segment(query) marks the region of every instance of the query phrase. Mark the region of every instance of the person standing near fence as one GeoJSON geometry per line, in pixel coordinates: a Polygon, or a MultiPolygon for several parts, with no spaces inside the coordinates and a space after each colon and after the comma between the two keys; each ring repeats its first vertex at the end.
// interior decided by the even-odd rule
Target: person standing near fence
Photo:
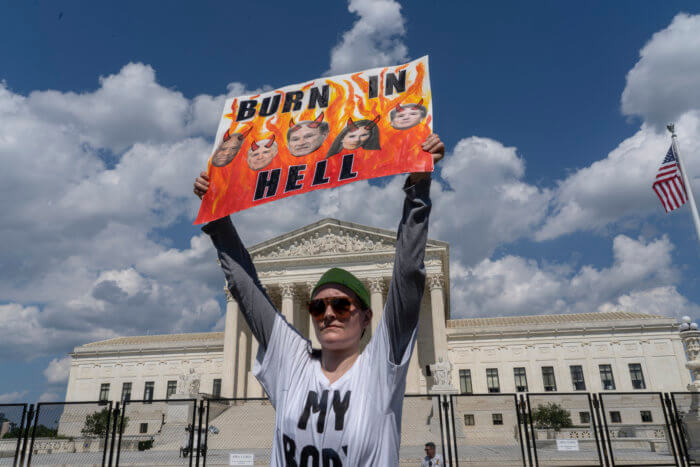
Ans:
{"type": "Polygon", "coordinates": [[[436,454],[436,447],[433,442],[429,442],[425,444],[425,449],[426,455],[421,463],[421,467],[427,467],[442,466],[444,465],[441,456],[438,454],[436,454]]]}
{"type": "MultiPolygon", "coordinates": [[[[230,290],[260,347],[253,372],[264,388],[276,412],[271,465],[301,466],[312,465],[334,466],[395,466],[399,464],[401,418],[408,365],[415,342],[420,306],[425,284],[424,257],[431,206],[429,194],[431,173],[412,173],[403,187],[406,195],[397,237],[393,274],[382,318],[369,344],[360,354],[360,340],[371,320],[369,293],[360,280],[343,269],[333,268],[326,272],[314,287],[309,306],[321,350],[312,350],[310,344],[274,307],[259,280],[250,255],[243,245],[229,216],[207,224],[202,230],[212,238],[230,290]]],[[[435,163],[444,157],[444,146],[437,134],[430,134],[422,144],[422,149],[432,154],[435,163]]],[[[208,177],[203,173],[195,180],[194,193],[201,198],[209,188],[208,177]]]]}

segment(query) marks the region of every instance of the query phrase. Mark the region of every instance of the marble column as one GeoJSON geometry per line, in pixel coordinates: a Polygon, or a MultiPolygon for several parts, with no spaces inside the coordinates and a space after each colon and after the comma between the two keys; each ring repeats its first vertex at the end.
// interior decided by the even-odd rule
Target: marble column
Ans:
{"type": "Polygon", "coordinates": [[[384,302],[384,297],[383,297],[385,290],[384,279],[380,277],[369,278],[370,292],[370,306],[373,312],[373,315],[371,325],[371,335],[374,335],[377,326],[383,312],[384,302]]]}
{"type": "MultiPolygon", "coordinates": [[[[311,342],[313,348],[320,349],[320,343],[316,335],[314,324],[314,320],[312,316],[307,312],[308,318],[308,332],[307,336],[311,342]]],[[[307,282],[306,286],[308,293],[308,298],[311,299],[311,294],[315,286],[316,282],[307,282]]]]}
{"type": "Polygon", "coordinates": [[[223,362],[221,396],[226,398],[234,396],[234,383],[236,367],[237,333],[238,328],[239,310],[237,302],[235,301],[227,287],[224,287],[226,298],[225,331],[224,329],[223,362]]]}
{"type": "Polygon", "coordinates": [[[281,313],[290,324],[294,324],[294,285],[290,283],[280,284],[280,289],[282,300],[281,313]]]}
{"type": "Polygon", "coordinates": [[[420,369],[418,357],[418,344],[417,342],[410,359],[407,373],[406,388],[405,392],[408,394],[414,394],[421,393],[419,381],[420,379],[420,369]]]}
{"type": "Polygon", "coordinates": [[[237,357],[236,382],[234,394],[234,397],[246,397],[247,378],[248,368],[248,363],[249,359],[248,354],[250,335],[250,330],[244,319],[238,319],[238,350],[237,357]]]}
{"type": "Polygon", "coordinates": [[[439,273],[428,275],[428,283],[430,291],[431,305],[431,314],[433,330],[433,340],[435,359],[436,363],[441,357],[444,362],[448,361],[447,345],[447,339],[445,325],[445,305],[443,289],[443,275],[439,273]]]}
{"type": "Polygon", "coordinates": [[[251,351],[249,368],[248,377],[248,397],[263,397],[264,392],[262,387],[253,374],[253,370],[257,355],[259,346],[258,342],[253,336],[251,342],[251,351]]]}

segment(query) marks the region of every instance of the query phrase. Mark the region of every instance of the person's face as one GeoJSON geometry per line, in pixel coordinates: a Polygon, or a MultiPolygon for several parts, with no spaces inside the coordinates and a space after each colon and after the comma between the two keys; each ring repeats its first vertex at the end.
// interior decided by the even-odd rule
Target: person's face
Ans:
{"type": "Polygon", "coordinates": [[[425,449],[426,455],[430,458],[432,459],[435,455],[435,450],[434,448],[430,446],[426,446],[425,449]]]}
{"type": "Polygon", "coordinates": [[[356,129],[351,131],[346,134],[342,141],[343,148],[349,150],[354,150],[358,148],[364,144],[369,138],[371,134],[370,130],[366,127],[360,127],[356,129]]]}
{"type": "Polygon", "coordinates": [[[327,134],[323,134],[320,127],[312,128],[305,125],[292,132],[289,138],[288,144],[290,151],[293,156],[304,156],[318,149],[323,143],[327,134]]]}
{"type": "Polygon", "coordinates": [[[408,107],[396,112],[392,121],[392,126],[397,129],[407,129],[412,127],[418,124],[422,119],[422,112],[418,108],[414,107],[408,107]]]}
{"type": "Polygon", "coordinates": [[[252,147],[248,150],[247,157],[247,163],[252,170],[259,170],[267,166],[273,159],[277,155],[278,147],[276,143],[274,143],[268,148],[264,146],[270,141],[268,139],[257,142],[259,148],[253,151],[252,147]]]}
{"type": "Polygon", "coordinates": [[[358,348],[363,331],[371,321],[371,312],[362,310],[356,305],[357,299],[354,293],[342,285],[333,285],[320,289],[311,299],[342,297],[349,298],[351,302],[349,318],[340,319],[330,304],[327,305],[321,319],[313,319],[316,334],[321,345],[322,349],[339,350],[358,348]]]}
{"type": "Polygon", "coordinates": [[[220,146],[217,149],[212,159],[212,164],[215,166],[221,167],[226,165],[231,162],[238,152],[243,142],[237,138],[239,134],[234,133],[229,140],[222,142],[220,146]]]}

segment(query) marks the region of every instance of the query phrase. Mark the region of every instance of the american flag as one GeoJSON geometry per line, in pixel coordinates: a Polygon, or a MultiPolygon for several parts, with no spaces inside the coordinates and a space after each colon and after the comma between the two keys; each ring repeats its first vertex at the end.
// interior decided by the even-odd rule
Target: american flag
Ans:
{"type": "Polygon", "coordinates": [[[657,173],[656,178],[653,184],[653,188],[667,213],[683,205],[686,201],[687,197],[676,155],[672,144],[667,153],[657,173]]]}

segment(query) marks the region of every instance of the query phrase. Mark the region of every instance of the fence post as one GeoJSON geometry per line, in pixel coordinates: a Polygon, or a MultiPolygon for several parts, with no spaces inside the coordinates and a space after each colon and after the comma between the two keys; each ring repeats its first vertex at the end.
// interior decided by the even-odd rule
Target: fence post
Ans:
{"type": "Polygon", "coordinates": [[[678,438],[680,444],[679,451],[682,447],[682,453],[681,458],[685,458],[686,465],[691,465],[691,459],[689,455],[686,439],[686,435],[678,409],[676,404],[675,397],[672,392],[670,396],[670,401],[672,405],[675,416],[676,423],[677,428],[678,438]]]}
{"type": "Polygon", "coordinates": [[[530,401],[529,392],[526,397],[527,417],[528,423],[532,437],[532,446],[534,454],[534,458],[535,464],[533,465],[539,466],[539,462],[538,457],[536,441],[536,433],[534,429],[532,413],[530,401]]]}
{"type": "MultiPolygon", "coordinates": [[[[31,461],[33,448],[38,420],[40,408],[40,402],[36,406],[36,412],[35,410],[31,439],[29,443],[29,450],[27,456],[27,466],[31,465],[31,461]]],[[[25,439],[25,447],[27,443],[25,439]]]]}
{"type": "Polygon", "coordinates": [[[452,430],[452,442],[454,446],[454,453],[455,467],[459,467],[459,459],[456,434],[456,430],[454,412],[454,399],[452,393],[449,396],[451,416],[452,430]]]}
{"type": "Polygon", "coordinates": [[[599,420],[596,415],[595,411],[597,407],[597,401],[593,401],[592,395],[594,397],[591,393],[587,393],[588,405],[589,407],[590,419],[592,426],[593,435],[595,440],[598,457],[601,467],[605,466],[606,464],[605,458],[602,453],[601,446],[603,442],[599,437],[598,424],[599,420]]]}
{"type": "Polygon", "coordinates": [[[517,409],[520,414],[520,417],[522,421],[522,428],[525,434],[525,448],[527,452],[528,465],[533,466],[532,456],[530,442],[530,437],[528,429],[528,418],[526,413],[524,396],[521,393],[519,396],[519,401],[517,409]]]}
{"type": "Polygon", "coordinates": [[[18,457],[15,455],[15,464],[23,467],[27,449],[27,443],[29,430],[32,424],[34,413],[34,405],[30,403],[28,411],[26,415],[26,422],[24,419],[24,425],[20,424],[19,442],[18,447],[21,445],[21,450],[19,454],[19,463],[17,464],[18,457]]]}
{"type": "Polygon", "coordinates": [[[117,452],[115,462],[115,466],[119,465],[121,445],[122,440],[122,436],[124,429],[124,419],[126,410],[126,406],[129,400],[124,400],[121,409],[121,414],[119,418],[119,431],[118,429],[119,440],[117,444],[117,452]]]}
{"type": "Polygon", "coordinates": [[[516,416],[518,434],[520,447],[521,451],[521,455],[523,467],[526,467],[525,448],[522,433],[523,420],[517,394],[513,394],[516,416]]]}
{"type": "Polygon", "coordinates": [[[673,454],[676,465],[683,465],[682,455],[680,454],[680,450],[676,451],[675,432],[675,425],[673,422],[673,417],[669,401],[665,401],[662,393],[659,393],[659,398],[664,416],[666,427],[667,432],[669,440],[669,446],[673,454]],[[666,403],[668,403],[668,412],[667,410],[666,403]]]}
{"type": "Polygon", "coordinates": [[[197,405],[197,399],[192,400],[193,405],[192,410],[192,415],[189,432],[189,440],[190,440],[189,444],[190,448],[189,457],[189,467],[193,466],[194,455],[193,450],[194,452],[194,435],[196,419],[197,405]]]}
{"type": "MultiPolygon", "coordinates": [[[[118,422],[120,415],[120,403],[116,401],[116,405],[113,411],[112,430],[112,435],[109,449],[110,453],[109,456],[108,466],[111,466],[113,457],[114,450],[115,438],[117,434],[119,426],[118,427],[118,422]]],[[[105,442],[105,454],[107,447],[107,442],[105,442]]],[[[103,466],[105,460],[103,454],[103,466]]]]}
{"type": "Polygon", "coordinates": [[[444,411],[444,437],[447,443],[447,451],[448,455],[449,465],[453,465],[452,461],[452,451],[450,431],[449,414],[449,409],[450,403],[447,401],[449,400],[447,395],[441,395],[437,397],[439,397],[441,402],[442,408],[444,411]]]}
{"type": "Polygon", "coordinates": [[[199,467],[200,454],[200,450],[202,445],[201,438],[201,430],[203,411],[204,400],[201,400],[198,406],[199,417],[197,424],[197,443],[196,450],[197,448],[196,461],[196,466],[199,467]]]}
{"type": "Polygon", "coordinates": [[[25,403],[23,407],[22,414],[20,422],[20,429],[18,434],[14,457],[13,460],[13,467],[17,467],[20,454],[20,448],[23,437],[24,427],[25,421],[25,417],[27,414],[27,404],[25,403]]]}
{"type": "MultiPolygon", "coordinates": [[[[203,465],[206,466],[206,462],[208,449],[208,440],[209,426],[210,404],[211,400],[207,398],[206,405],[207,405],[206,410],[205,424],[204,441],[203,461],[203,465]]],[[[204,403],[204,401],[201,402],[204,403]]]]}

